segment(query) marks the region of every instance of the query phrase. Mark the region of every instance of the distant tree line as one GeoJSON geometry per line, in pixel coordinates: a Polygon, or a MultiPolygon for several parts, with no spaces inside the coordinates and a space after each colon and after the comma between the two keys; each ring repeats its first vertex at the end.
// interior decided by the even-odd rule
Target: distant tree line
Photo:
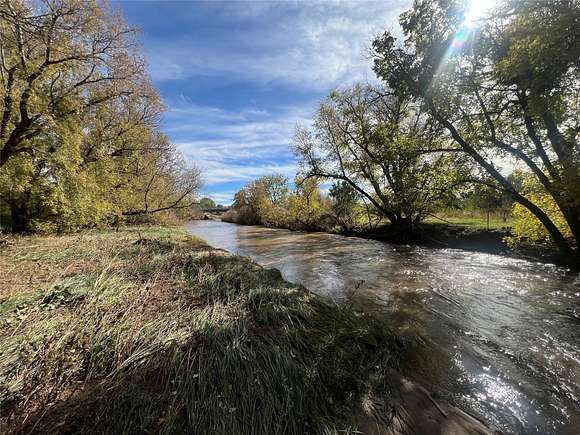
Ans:
{"type": "MultiPolygon", "coordinates": [[[[373,67],[381,85],[358,85],[334,91],[320,106],[311,128],[298,128],[295,139],[295,150],[300,162],[297,186],[328,181],[335,183],[328,200],[320,199],[345,227],[361,220],[355,217],[367,204],[373,213],[391,224],[411,231],[429,215],[441,208],[465,203],[467,197],[477,198],[482,208],[512,209],[515,220],[511,242],[550,243],[566,254],[577,254],[580,237],[580,32],[580,4],[572,0],[506,0],[498,3],[475,22],[466,21],[466,2],[453,0],[416,0],[412,9],[401,15],[402,41],[387,31],[372,42],[373,67]]],[[[246,191],[234,202],[234,208],[256,222],[264,220],[259,203],[261,196],[246,191]]]]}
{"type": "Polygon", "coordinates": [[[0,226],[15,231],[61,231],[187,209],[193,203],[200,184],[200,174],[197,168],[188,163],[160,131],[158,125],[163,106],[145,71],[145,63],[140,54],[135,29],[130,28],[106,3],[98,0],[0,0],[0,158],[0,226]]]}
{"type": "Polygon", "coordinates": [[[297,184],[295,189],[291,191],[287,178],[280,174],[273,174],[258,179],[249,183],[235,194],[231,209],[225,215],[223,220],[244,224],[259,224],[269,226],[295,229],[314,230],[327,228],[323,222],[331,217],[328,215],[329,201],[321,192],[317,180],[307,180],[297,184]]]}

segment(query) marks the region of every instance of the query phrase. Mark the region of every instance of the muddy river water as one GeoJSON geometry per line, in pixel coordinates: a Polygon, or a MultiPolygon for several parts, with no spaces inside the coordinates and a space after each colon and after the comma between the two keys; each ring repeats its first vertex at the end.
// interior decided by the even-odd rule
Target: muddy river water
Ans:
{"type": "Polygon", "coordinates": [[[279,269],[286,280],[301,284],[314,292],[328,296],[338,301],[353,300],[367,309],[382,312],[391,317],[395,328],[402,334],[425,337],[425,349],[417,358],[417,375],[420,381],[436,395],[483,419],[492,426],[508,433],[535,434],[580,434],[580,278],[578,274],[557,266],[494,255],[457,250],[395,245],[376,241],[319,233],[305,233],[251,226],[243,226],[217,221],[197,221],[186,224],[186,229],[215,247],[250,257],[262,265],[279,269]]]}

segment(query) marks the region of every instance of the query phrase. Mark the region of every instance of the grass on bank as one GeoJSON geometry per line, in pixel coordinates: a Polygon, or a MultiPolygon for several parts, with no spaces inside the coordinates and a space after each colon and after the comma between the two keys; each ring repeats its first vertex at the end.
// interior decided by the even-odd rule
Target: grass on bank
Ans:
{"type": "Polygon", "coordinates": [[[500,215],[492,213],[489,216],[489,222],[485,213],[463,213],[441,212],[427,217],[423,222],[430,224],[437,224],[446,223],[446,224],[478,230],[508,230],[512,228],[514,219],[511,216],[505,219],[500,215]]]}
{"type": "Polygon", "coordinates": [[[233,434],[256,433],[342,433],[354,430],[358,416],[378,407],[389,409],[389,371],[395,364],[400,345],[382,321],[335,304],[284,281],[276,270],[265,270],[249,260],[218,251],[176,229],[156,227],[136,227],[115,231],[94,231],[59,237],[13,237],[0,246],[0,432],[40,433],[140,433],[144,432],[233,434]]]}

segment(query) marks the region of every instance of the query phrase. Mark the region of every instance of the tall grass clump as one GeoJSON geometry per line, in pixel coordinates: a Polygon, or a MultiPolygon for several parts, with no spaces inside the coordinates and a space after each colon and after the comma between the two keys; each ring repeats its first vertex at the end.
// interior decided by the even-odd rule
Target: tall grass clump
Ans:
{"type": "Polygon", "coordinates": [[[264,269],[247,259],[217,251],[174,230],[143,229],[121,231],[115,238],[93,233],[101,242],[87,243],[99,258],[94,269],[69,276],[30,292],[25,300],[15,295],[0,301],[0,431],[35,433],[121,433],[270,434],[342,433],[352,431],[370,395],[388,394],[388,372],[395,364],[400,346],[382,320],[355,312],[284,281],[277,271],[264,269]]]}

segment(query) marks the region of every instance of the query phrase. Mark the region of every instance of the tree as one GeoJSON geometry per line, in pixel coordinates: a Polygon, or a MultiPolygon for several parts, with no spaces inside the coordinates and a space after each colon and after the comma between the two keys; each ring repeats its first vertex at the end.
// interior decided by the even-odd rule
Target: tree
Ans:
{"type": "Polygon", "coordinates": [[[289,188],[287,178],[280,174],[272,174],[260,178],[255,182],[259,187],[261,194],[258,199],[258,213],[260,222],[264,225],[280,227],[287,227],[288,214],[286,208],[287,202],[289,195],[289,188]]]}
{"type": "Polygon", "coordinates": [[[249,183],[243,188],[235,194],[232,209],[235,214],[234,221],[239,223],[250,224],[261,224],[282,227],[286,226],[287,213],[285,209],[289,194],[289,190],[287,178],[280,174],[272,174],[260,178],[249,183]]]}
{"type": "Polygon", "coordinates": [[[331,206],[332,214],[338,224],[341,227],[347,231],[352,230],[356,224],[357,213],[359,206],[360,195],[348,182],[341,180],[334,183],[330,189],[329,194],[331,201],[331,206]]]}
{"type": "Polygon", "coordinates": [[[323,221],[330,211],[328,201],[320,192],[318,181],[313,178],[303,180],[299,179],[295,180],[296,187],[295,191],[291,192],[285,177],[279,174],[275,174],[262,177],[247,184],[234,195],[234,203],[226,215],[225,220],[243,224],[259,224],[276,227],[312,230],[323,228],[323,221]]]}
{"type": "MultiPolygon", "coordinates": [[[[566,237],[571,237],[571,231],[563,215],[551,195],[547,194],[543,187],[530,172],[516,171],[514,177],[519,185],[521,190],[529,199],[542,208],[562,233],[566,237]]],[[[515,204],[513,207],[514,222],[512,232],[508,240],[509,244],[516,245],[522,242],[529,244],[545,245],[549,243],[550,239],[550,235],[538,219],[526,208],[519,204],[515,204]]]]}
{"type": "Polygon", "coordinates": [[[211,209],[216,208],[217,205],[213,199],[206,197],[202,198],[201,198],[199,202],[199,207],[203,210],[211,209]]]}
{"type": "Polygon", "coordinates": [[[82,115],[85,111],[121,97],[136,94],[149,87],[144,70],[144,63],[137,54],[133,40],[134,30],[128,27],[119,16],[115,15],[101,2],[95,0],[67,1],[40,0],[34,3],[17,0],[2,0],[0,11],[0,89],[3,105],[0,121],[0,167],[4,166],[12,156],[24,153],[34,154],[41,143],[34,139],[50,131],[57,123],[82,115]]]}
{"type": "Polygon", "coordinates": [[[296,186],[296,191],[288,198],[288,207],[290,218],[290,227],[308,230],[316,230],[323,227],[323,221],[329,210],[329,205],[327,199],[323,197],[319,187],[319,182],[315,177],[310,177],[306,179],[301,179],[297,178],[295,182],[296,186]]]}
{"type": "Polygon", "coordinates": [[[260,209],[260,204],[265,198],[266,194],[263,185],[256,180],[249,183],[237,192],[234,196],[234,201],[232,205],[232,213],[235,215],[231,218],[234,222],[244,224],[261,224],[260,209]]]}
{"type": "MultiPolygon", "coordinates": [[[[101,172],[99,166],[80,167],[82,160],[79,152],[82,141],[82,135],[75,126],[60,125],[51,135],[41,138],[47,142],[39,147],[40,151],[33,156],[28,154],[19,154],[11,158],[9,162],[0,169],[0,219],[4,208],[8,207],[9,227],[15,232],[38,231],[57,231],[72,230],[85,226],[93,226],[102,221],[108,216],[114,213],[110,195],[107,172],[101,172]]],[[[6,220],[1,223],[6,226],[6,220]]]]}
{"type": "Polygon", "coordinates": [[[4,103],[0,110],[0,223],[16,231],[63,231],[117,221],[124,216],[134,216],[187,208],[193,201],[201,182],[199,169],[186,162],[176,149],[157,128],[163,106],[144,69],[130,28],[102,2],[90,0],[44,0],[34,1],[0,0],[0,97],[4,103]]]}
{"type": "Polygon", "coordinates": [[[577,246],[580,239],[580,150],[578,142],[580,123],[578,106],[580,85],[580,34],[577,30],[580,19],[580,4],[571,0],[542,1],[534,0],[509,0],[500,2],[477,21],[465,20],[464,2],[449,0],[426,0],[415,2],[413,9],[403,14],[400,20],[406,40],[402,45],[388,32],[373,41],[375,73],[391,87],[416,98],[424,104],[432,118],[438,121],[461,150],[479,167],[482,177],[473,181],[485,182],[485,176],[493,180],[490,186],[503,190],[540,221],[560,250],[566,253],[573,253],[570,242],[550,217],[549,213],[510,181],[497,166],[508,159],[527,169],[552,199],[566,220],[577,246]]]}
{"type": "Polygon", "coordinates": [[[128,183],[132,188],[131,194],[133,198],[131,202],[123,212],[123,216],[131,216],[157,213],[172,210],[189,208],[197,203],[196,195],[201,185],[201,173],[195,165],[187,162],[184,158],[169,141],[166,136],[160,133],[154,133],[151,138],[152,145],[140,154],[140,158],[134,160],[133,169],[129,174],[134,174],[134,179],[128,183]]]}
{"type": "Polygon", "coordinates": [[[314,123],[314,130],[299,129],[295,137],[295,150],[300,159],[301,175],[305,178],[315,177],[346,182],[360,195],[370,202],[392,224],[411,229],[431,210],[448,195],[459,181],[459,163],[454,157],[441,152],[449,149],[447,141],[443,140],[439,130],[410,98],[385,89],[357,85],[350,89],[334,92],[320,107],[314,123]]]}
{"type": "Polygon", "coordinates": [[[261,184],[267,198],[271,204],[278,207],[282,207],[287,199],[289,194],[288,179],[281,174],[274,174],[270,175],[264,176],[256,181],[261,184]]]}
{"type": "Polygon", "coordinates": [[[504,203],[504,196],[501,191],[490,187],[484,184],[475,184],[471,192],[471,202],[476,209],[484,211],[486,216],[486,229],[490,230],[490,215],[492,212],[500,209],[504,203]]]}

